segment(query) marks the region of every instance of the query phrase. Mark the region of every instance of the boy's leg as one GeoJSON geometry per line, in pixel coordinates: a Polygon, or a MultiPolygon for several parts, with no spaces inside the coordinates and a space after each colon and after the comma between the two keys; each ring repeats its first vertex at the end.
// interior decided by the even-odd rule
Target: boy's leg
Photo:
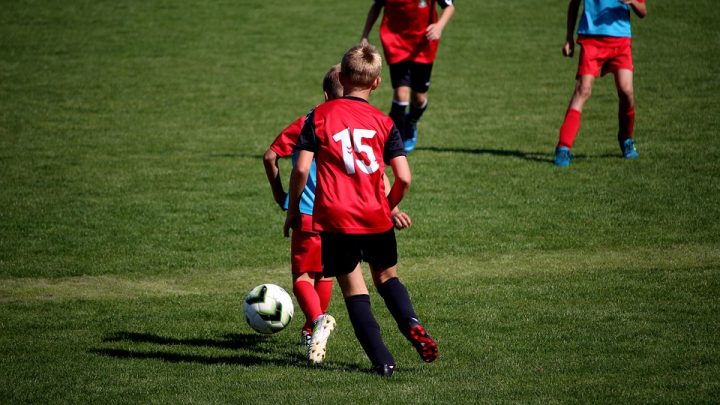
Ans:
{"type": "Polygon", "coordinates": [[[406,129],[405,127],[406,137],[411,142],[406,142],[406,152],[412,151],[417,143],[417,124],[420,119],[427,108],[428,103],[427,92],[421,93],[413,91],[411,94],[410,110],[406,117],[406,129]]]}
{"type": "Polygon", "coordinates": [[[434,361],[438,356],[438,349],[437,344],[433,338],[429,335],[418,319],[413,307],[412,302],[406,287],[402,284],[397,276],[396,266],[384,270],[375,267],[373,273],[373,279],[377,289],[384,300],[387,308],[395,320],[401,333],[408,339],[415,348],[423,361],[428,362],[434,361]]]}
{"type": "Polygon", "coordinates": [[[618,137],[618,142],[624,156],[629,159],[637,158],[638,154],[634,144],[633,135],[635,119],[633,83],[633,71],[626,69],[619,69],[615,74],[615,82],[619,100],[618,117],[619,124],[618,137]]]}
{"type": "Polygon", "coordinates": [[[427,92],[419,93],[421,92],[411,91],[411,99],[410,110],[407,118],[411,124],[416,124],[420,119],[427,108],[428,101],[427,92]]]}
{"type": "Polygon", "coordinates": [[[409,124],[415,125],[419,121],[426,109],[428,100],[427,95],[429,90],[433,64],[415,63],[410,64],[410,85],[412,89],[411,98],[410,111],[408,115],[409,124]]]}
{"type": "Polygon", "coordinates": [[[332,294],[333,280],[329,278],[324,278],[321,273],[315,273],[315,283],[314,287],[320,301],[320,307],[322,312],[326,313],[328,309],[332,294]]]}
{"type": "Polygon", "coordinates": [[[581,116],[584,105],[590,97],[592,92],[592,87],[595,77],[591,75],[582,75],[577,78],[575,89],[572,96],[562,125],[560,129],[559,141],[557,146],[564,146],[571,149],[580,127],[581,116]]]}
{"type": "Polygon", "coordinates": [[[382,269],[375,266],[371,265],[372,275],[375,286],[385,303],[389,311],[395,320],[400,330],[406,337],[409,331],[409,324],[411,319],[417,319],[409,294],[406,288],[400,281],[397,275],[397,265],[387,269],[382,269]]]}
{"type": "Polygon", "coordinates": [[[557,166],[569,166],[572,159],[571,149],[579,131],[580,127],[582,112],[585,103],[590,97],[592,90],[592,86],[595,77],[592,75],[578,75],[575,88],[559,132],[559,139],[555,149],[555,155],[554,164],[557,166]]]}
{"type": "Polygon", "coordinates": [[[321,306],[321,302],[314,286],[314,282],[309,273],[301,273],[299,274],[293,274],[293,292],[298,302],[300,308],[305,316],[305,323],[302,328],[305,332],[311,332],[312,330],[313,323],[318,317],[324,313],[321,306]]]}
{"type": "Polygon", "coordinates": [[[396,127],[400,132],[403,139],[405,139],[407,135],[405,131],[406,127],[406,112],[410,102],[410,88],[406,86],[400,86],[393,89],[393,99],[389,115],[396,127]]]}
{"type": "Polygon", "coordinates": [[[427,93],[429,88],[433,64],[409,63],[410,75],[411,97],[410,109],[406,119],[406,133],[405,152],[413,151],[417,142],[417,124],[426,110],[428,103],[427,93]]]}
{"type": "Polygon", "coordinates": [[[380,328],[372,313],[369,295],[359,264],[351,273],[337,276],[338,282],[343,293],[350,320],[357,338],[376,371],[383,375],[391,375],[395,366],[394,359],[382,340],[380,328]]]}
{"type": "Polygon", "coordinates": [[[438,355],[437,344],[427,333],[418,320],[416,315],[408,292],[397,276],[397,247],[394,230],[392,229],[387,232],[368,236],[367,242],[364,246],[364,258],[370,265],[374,284],[384,300],[386,305],[404,336],[411,342],[420,355],[423,361],[430,362],[436,359],[438,355]]]}
{"type": "Polygon", "coordinates": [[[306,317],[306,321],[302,328],[305,334],[312,331],[313,322],[325,312],[322,309],[321,300],[315,288],[315,279],[316,275],[321,275],[322,268],[320,244],[320,236],[316,233],[299,230],[292,233],[291,238],[291,262],[293,281],[293,292],[303,313],[306,317]]]}
{"type": "Polygon", "coordinates": [[[409,66],[407,62],[401,62],[394,64],[390,64],[389,68],[391,83],[393,90],[393,100],[389,114],[404,141],[407,135],[405,132],[406,124],[406,112],[410,102],[410,77],[409,66]]]}

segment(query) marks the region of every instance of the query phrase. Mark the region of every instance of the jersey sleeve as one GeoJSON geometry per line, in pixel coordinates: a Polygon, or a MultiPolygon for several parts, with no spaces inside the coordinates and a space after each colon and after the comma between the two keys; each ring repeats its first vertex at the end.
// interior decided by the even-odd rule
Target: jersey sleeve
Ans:
{"type": "Polygon", "coordinates": [[[270,146],[271,149],[280,157],[287,157],[292,155],[296,144],[299,138],[300,134],[305,118],[304,116],[299,118],[283,130],[276,138],[270,146]]]}
{"type": "Polygon", "coordinates": [[[318,143],[315,131],[314,118],[314,110],[308,114],[306,118],[299,137],[296,147],[300,150],[305,150],[315,152],[317,152],[318,148],[318,143]]]}
{"type": "Polygon", "coordinates": [[[453,6],[454,1],[452,0],[438,0],[438,5],[443,9],[447,8],[449,6],[453,6]]]}
{"type": "Polygon", "coordinates": [[[387,140],[385,144],[383,155],[383,159],[386,164],[390,164],[389,162],[393,159],[399,156],[406,156],[402,139],[401,135],[398,129],[393,125],[387,140]]]}

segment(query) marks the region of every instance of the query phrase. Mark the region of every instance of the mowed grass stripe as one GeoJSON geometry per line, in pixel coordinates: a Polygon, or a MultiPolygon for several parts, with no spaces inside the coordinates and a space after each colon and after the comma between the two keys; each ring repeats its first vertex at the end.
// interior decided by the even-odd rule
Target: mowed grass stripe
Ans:
{"type": "MultiPolygon", "coordinates": [[[[653,249],[606,251],[595,251],[582,254],[572,251],[512,253],[475,258],[450,256],[406,261],[400,265],[403,278],[412,283],[422,283],[424,279],[445,278],[451,275],[459,280],[501,277],[519,277],[526,275],[537,277],[554,275],[583,278],[582,274],[602,270],[651,271],[655,270],[692,268],[709,270],[709,274],[715,278],[720,277],[720,252],[712,246],[677,246],[660,252],[653,249]]],[[[182,274],[173,277],[136,275],[130,276],[113,275],[54,278],[37,277],[17,278],[0,280],[0,303],[31,301],[66,300],[82,299],[88,300],[125,299],[144,297],[156,297],[229,293],[236,292],[240,294],[259,283],[272,282],[290,289],[288,268],[277,268],[254,272],[241,268],[225,271],[208,270],[182,274]]]]}

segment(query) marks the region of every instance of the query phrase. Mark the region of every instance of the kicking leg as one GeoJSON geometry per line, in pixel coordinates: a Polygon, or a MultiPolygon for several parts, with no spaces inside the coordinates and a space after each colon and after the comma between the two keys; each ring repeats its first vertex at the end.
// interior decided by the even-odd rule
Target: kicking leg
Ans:
{"type": "Polygon", "coordinates": [[[385,269],[375,266],[371,266],[373,279],[375,286],[385,302],[386,306],[395,320],[401,332],[411,343],[425,362],[433,362],[438,356],[438,350],[437,343],[428,334],[424,328],[420,323],[414,310],[410,296],[406,288],[400,281],[397,275],[397,266],[393,266],[385,269]]]}

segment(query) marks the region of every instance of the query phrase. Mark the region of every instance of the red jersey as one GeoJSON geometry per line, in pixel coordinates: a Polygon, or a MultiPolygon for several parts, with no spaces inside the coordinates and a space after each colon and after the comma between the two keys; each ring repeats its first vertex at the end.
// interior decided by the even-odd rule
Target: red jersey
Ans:
{"type": "Polygon", "coordinates": [[[436,23],[438,18],[435,6],[436,2],[443,9],[452,5],[453,0],[375,0],[374,5],[384,7],[384,11],[380,29],[380,37],[387,63],[392,64],[403,62],[412,62],[429,64],[434,62],[439,41],[428,41],[425,36],[428,25],[436,23]]]}
{"type": "Polygon", "coordinates": [[[292,123],[279,134],[273,142],[270,147],[279,157],[284,158],[292,155],[296,145],[303,125],[306,117],[302,116],[292,123]]]}
{"type": "Polygon", "coordinates": [[[386,232],[393,227],[390,217],[390,210],[385,191],[383,176],[385,165],[394,158],[405,155],[400,134],[390,118],[361,98],[344,97],[321,104],[308,115],[297,145],[298,149],[313,151],[317,166],[317,182],[313,217],[315,231],[351,234],[366,234],[386,232]]]}

